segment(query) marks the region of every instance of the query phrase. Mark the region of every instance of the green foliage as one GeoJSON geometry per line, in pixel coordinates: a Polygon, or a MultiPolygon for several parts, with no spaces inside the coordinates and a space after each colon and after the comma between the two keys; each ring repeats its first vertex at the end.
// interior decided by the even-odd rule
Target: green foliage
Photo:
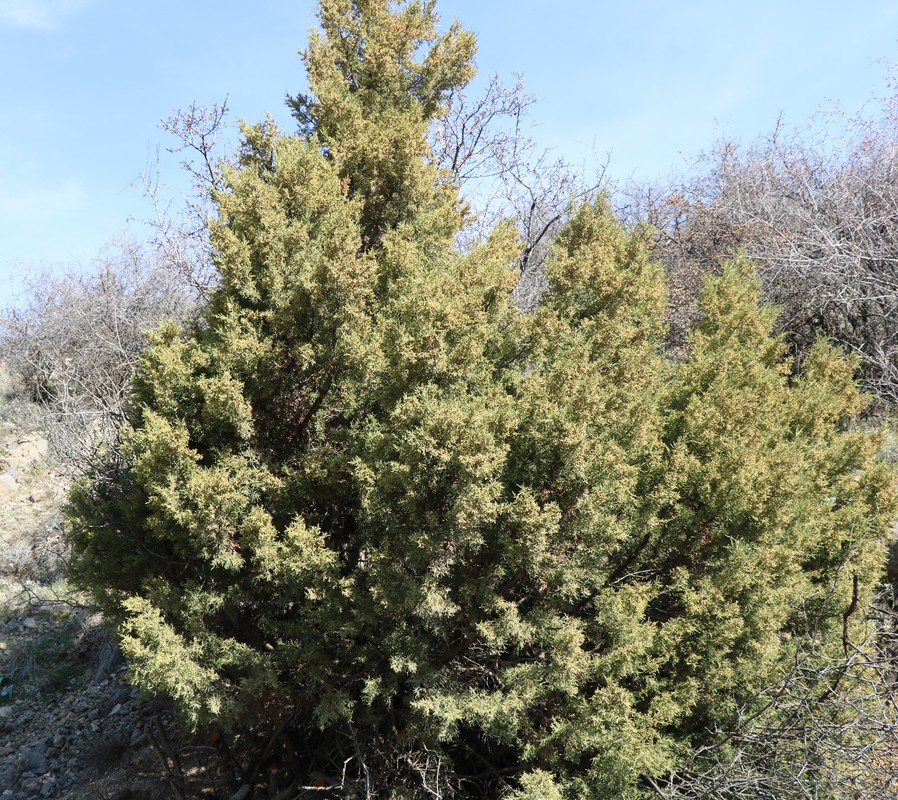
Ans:
{"type": "Polygon", "coordinates": [[[380,0],[337,0],[320,4],[321,33],[310,32],[308,49],[302,51],[312,94],[288,99],[305,135],[314,136],[346,185],[348,195],[360,202],[359,221],[365,247],[378,247],[385,232],[406,223],[416,227],[420,237],[452,237],[458,230],[459,222],[451,199],[455,189],[428,164],[427,132],[433,119],[445,113],[446,98],[453,90],[463,87],[474,75],[472,61],[477,40],[456,22],[443,37],[436,33],[435,0],[418,0],[395,7],[380,0]],[[435,182],[446,192],[448,202],[433,202],[435,182]]]}
{"type": "Polygon", "coordinates": [[[424,797],[436,785],[445,795],[596,800],[643,797],[648,777],[666,775],[781,675],[802,636],[818,636],[831,653],[843,647],[843,617],[853,600],[864,602],[881,572],[881,541],[895,508],[891,473],[876,460],[876,440],[845,428],[863,404],[851,381],[852,366],[821,342],[796,378],[749,266],[740,258],[709,284],[688,360],[674,367],[661,352],[666,300],[661,270],[650,258],[646,231],[624,232],[601,198],[581,206],[556,243],[545,303],[533,317],[520,314],[509,300],[518,243],[506,225],[465,256],[451,248],[463,215],[452,183],[427,161],[426,130],[448,92],[469,78],[473,39],[456,27],[438,37],[432,3],[324,1],[320,13],[323,29],[304,54],[314,96],[293,101],[304,131],[285,136],[271,122],[245,128],[240,164],[226,172],[211,233],[221,283],[197,326],[183,335],[171,327],[158,332],[136,375],[118,457],[72,491],[69,509],[72,577],[91,592],[119,630],[137,682],[172,699],[187,723],[246,733],[263,725],[282,730],[283,757],[299,775],[342,772],[385,797],[424,797]]]}

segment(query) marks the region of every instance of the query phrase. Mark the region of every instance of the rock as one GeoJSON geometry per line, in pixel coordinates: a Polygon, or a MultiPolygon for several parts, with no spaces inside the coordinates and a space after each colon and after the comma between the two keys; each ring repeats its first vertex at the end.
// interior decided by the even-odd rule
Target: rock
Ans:
{"type": "Polygon", "coordinates": [[[18,492],[20,487],[17,480],[13,475],[6,473],[2,473],[0,476],[0,496],[14,494],[18,492]]]}
{"type": "Polygon", "coordinates": [[[50,491],[44,488],[33,491],[28,497],[28,500],[33,503],[42,503],[50,499],[52,495],[50,491]]]}
{"type": "Polygon", "coordinates": [[[97,660],[97,666],[93,680],[94,683],[99,683],[107,678],[119,665],[123,663],[123,657],[119,649],[110,643],[105,643],[101,648],[97,660]]]}
{"type": "Polygon", "coordinates": [[[40,742],[29,747],[25,750],[23,762],[23,767],[26,772],[29,771],[35,772],[41,770],[45,765],[47,761],[47,746],[40,742]]]}
{"type": "Polygon", "coordinates": [[[21,621],[21,627],[25,629],[33,629],[38,627],[38,623],[36,619],[30,616],[25,618],[21,621]]]}
{"type": "Polygon", "coordinates": [[[122,705],[121,703],[117,703],[112,709],[110,713],[110,715],[115,715],[119,714],[122,710],[122,705]]]}

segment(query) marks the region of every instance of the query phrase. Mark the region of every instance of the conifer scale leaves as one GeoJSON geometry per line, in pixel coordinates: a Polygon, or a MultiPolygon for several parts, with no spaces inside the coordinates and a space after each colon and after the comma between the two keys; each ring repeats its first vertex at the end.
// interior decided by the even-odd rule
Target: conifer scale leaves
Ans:
{"type": "Polygon", "coordinates": [[[385,798],[425,797],[433,780],[445,796],[611,800],[646,797],[647,778],[667,775],[783,673],[811,609],[829,651],[842,647],[843,619],[857,574],[864,602],[880,576],[882,539],[895,509],[892,474],[876,460],[876,442],[845,427],[862,406],[847,363],[822,342],[795,377],[749,266],[740,258],[709,286],[688,361],[673,365],[663,354],[665,278],[650,258],[645,231],[624,232],[600,197],[580,207],[556,244],[545,302],[534,316],[520,314],[509,299],[518,244],[508,225],[464,256],[452,247],[464,213],[452,183],[428,159],[427,128],[450,92],[471,78],[474,39],[457,26],[438,36],[433,3],[323,0],[321,29],[304,53],[312,95],[291,101],[303,131],[284,135],[270,122],[246,127],[239,165],[227,172],[211,234],[222,282],[192,330],[162,329],[138,369],[118,454],[71,493],[68,526],[73,578],[90,591],[119,630],[136,682],[173,700],[186,723],[250,739],[255,731],[282,729],[299,776],[347,762],[385,798]]]}

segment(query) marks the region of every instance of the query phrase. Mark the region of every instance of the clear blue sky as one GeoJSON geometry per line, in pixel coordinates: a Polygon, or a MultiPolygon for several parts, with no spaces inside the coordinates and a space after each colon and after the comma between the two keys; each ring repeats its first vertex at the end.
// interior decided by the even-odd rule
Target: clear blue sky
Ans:
{"type": "MultiPolygon", "coordinates": [[[[0,305],[17,291],[22,270],[29,266],[63,267],[88,264],[104,244],[127,230],[138,237],[151,210],[135,182],[163,150],[163,174],[175,194],[180,180],[175,157],[166,157],[167,135],[158,128],[159,120],[193,101],[210,104],[228,96],[233,118],[261,119],[267,111],[289,128],[284,95],[303,89],[302,63],[296,53],[315,17],[312,0],[255,0],[251,3],[228,0],[0,0],[0,72],[3,76],[0,110],[0,305]]],[[[445,23],[454,17],[478,34],[480,74],[496,73],[509,80],[522,72],[528,90],[541,100],[534,110],[539,142],[580,163],[610,153],[610,174],[618,179],[664,177],[724,135],[747,141],[770,130],[781,112],[788,124],[801,125],[817,109],[836,102],[852,113],[873,97],[885,95],[898,57],[898,4],[893,0],[863,0],[850,4],[820,0],[756,0],[752,3],[634,0],[628,2],[437,0],[445,23]]]]}

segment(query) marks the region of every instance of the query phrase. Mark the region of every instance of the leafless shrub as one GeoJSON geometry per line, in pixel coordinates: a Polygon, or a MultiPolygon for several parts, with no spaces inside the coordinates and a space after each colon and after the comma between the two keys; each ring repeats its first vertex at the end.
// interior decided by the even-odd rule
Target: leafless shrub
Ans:
{"type": "Polygon", "coordinates": [[[769,296],[782,307],[781,326],[788,332],[799,356],[822,333],[861,357],[864,385],[886,403],[898,402],[898,111],[894,99],[887,101],[878,117],[835,120],[842,130],[813,138],[812,130],[788,134],[781,126],[748,148],[724,141],[698,163],[698,177],[674,182],[663,188],[643,189],[632,205],[659,230],[658,253],[671,275],[674,302],[680,304],[680,314],[673,317],[673,346],[682,346],[702,276],[741,247],[758,263],[769,296]]]}
{"type": "Polygon", "coordinates": [[[166,199],[161,177],[162,172],[158,155],[156,165],[140,174],[140,183],[154,210],[154,217],[149,222],[153,232],[149,242],[157,261],[200,298],[206,298],[214,287],[217,279],[208,238],[207,220],[214,214],[212,192],[222,188],[222,171],[228,160],[224,155],[223,140],[227,137],[228,108],[226,99],[209,107],[193,103],[185,110],[180,109],[162,121],[159,126],[173,137],[175,144],[167,149],[168,153],[181,156],[180,166],[190,180],[191,192],[174,200],[166,199]]]}
{"type": "Polygon", "coordinates": [[[223,162],[218,155],[219,142],[225,133],[227,102],[208,108],[194,104],[163,121],[162,126],[177,142],[168,152],[183,155],[182,167],[191,178],[193,190],[172,212],[173,201],[164,202],[159,167],[140,175],[145,191],[154,206],[153,234],[147,242],[122,241],[110,245],[86,273],[37,273],[27,280],[23,304],[0,313],[0,354],[15,383],[43,408],[49,437],[65,470],[76,474],[89,466],[98,445],[113,442],[123,403],[139,355],[148,343],[147,332],[164,321],[184,322],[215,285],[215,274],[205,225],[212,210],[211,192],[220,186],[223,162]]]}
{"type": "Polygon", "coordinates": [[[595,176],[589,177],[562,158],[553,157],[551,151],[538,148],[531,134],[532,123],[529,112],[536,99],[526,92],[520,77],[513,86],[505,86],[493,75],[481,96],[473,98],[461,91],[453,95],[448,112],[432,127],[431,142],[435,162],[446,169],[459,186],[472,211],[471,220],[458,239],[463,249],[481,240],[501,219],[512,218],[517,221],[523,245],[518,262],[521,277],[513,293],[514,300],[523,311],[533,312],[546,288],[545,265],[551,242],[569,216],[574,205],[597,193],[607,185],[604,166],[595,176]]]}
{"type": "MultiPolygon", "coordinates": [[[[563,159],[553,157],[551,151],[538,148],[532,136],[531,109],[536,99],[525,91],[521,77],[509,86],[493,76],[477,98],[460,91],[452,97],[446,114],[435,123],[430,135],[434,162],[445,168],[471,209],[469,222],[459,236],[459,245],[463,250],[481,241],[504,217],[516,219],[521,233],[522,251],[517,265],[522,276],[514,292],[514,299],[523,310],[534,311],[546,287],[545,264],[551,241],[563,225],[574,205],[608,186],[604,166],[591,178],[563,159]]],[[[222,187],[222,169],[228,162],[221,145],[227,134],[227,100],[209,107],[194,104],[169,116],[160,126],[176,140],[169,153],[183,155],[181,165],[192,181],[193,193],[175,205],[165,201],[159,165],[141,175],[142,186],[154,209],[152,244],[160,261],[200,297],[206,297],[215,285],[216,277],[207,236],[207,220],[213,212],[211,194],[222,187]]]]}
{"type": "Polygon", "coordinates": [[[96,263],[94,271],[84,274],[40,274],[29,278],[25,305],[6,310],[0,317],[0,353],[13,379],[46,410],[50,439],[65,468],[77,472],[87,465],[97,444],[110,440],[118,423],[129,380],[140,354],[147,344],[147,331],[165,320],[185,321],[193,306],[193,297],[171,272],[133,243],[123,242],[108,250],[96,263]]]}

